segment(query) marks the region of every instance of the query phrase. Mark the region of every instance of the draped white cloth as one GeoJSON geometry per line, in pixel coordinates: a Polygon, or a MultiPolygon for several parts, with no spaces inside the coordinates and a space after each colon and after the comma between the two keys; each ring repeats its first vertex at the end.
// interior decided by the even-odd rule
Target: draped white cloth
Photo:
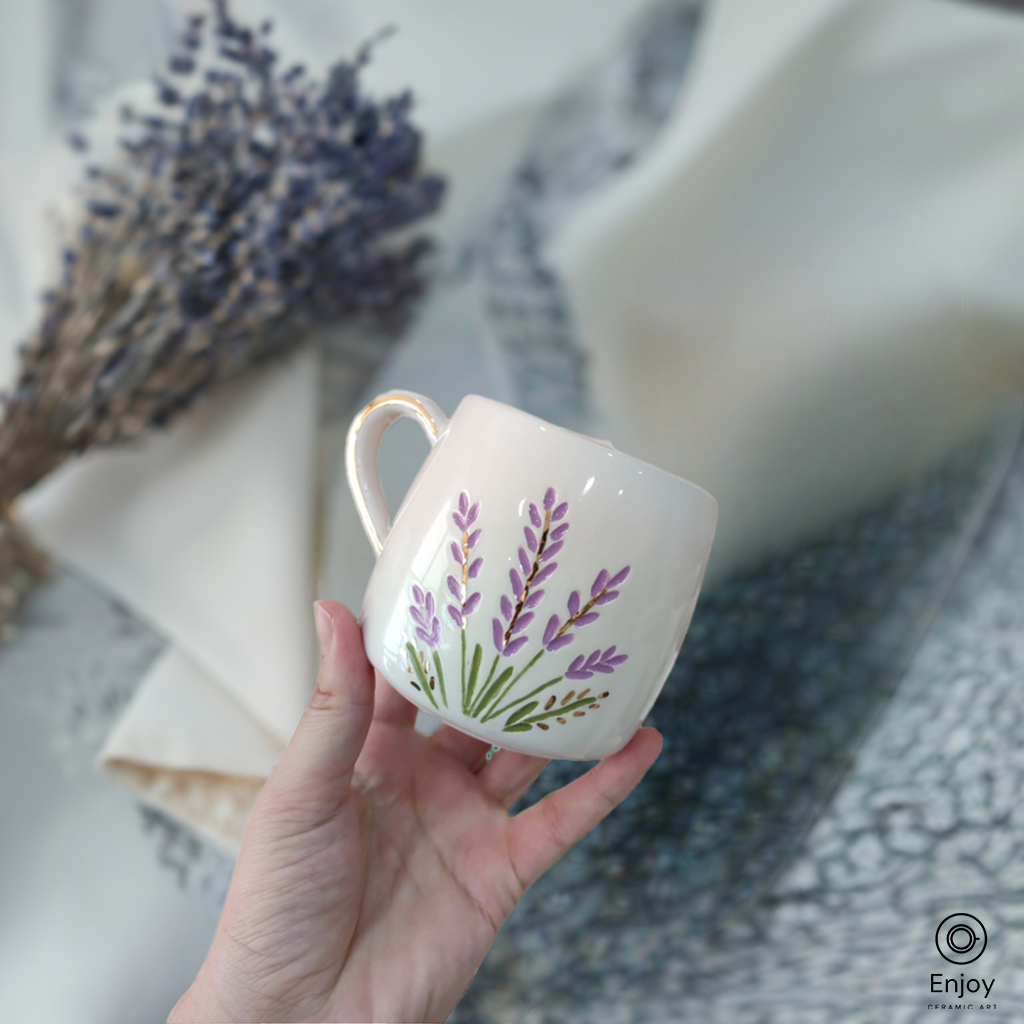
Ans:
{"type": "MultiPolygon", "coordinates": [[[[1019,183],[1024,180],[1024,17],[937,0],[719,0],[710,7],[697,58],[669,123],[649,156],[587,202],[551,245],[550,258],[565,279],[581,342],[588,352],[601,437],[707,487],[720,501],[719,534],[709,571],[714,576],[878,496],[979,425],[1024,378],[1024,246],[1019,183]]],[[[295,726],[312,686],[317,357],[311,351],[218,397],[166,433],[129,451],[96,453],[60,471],[23,501],[25,519],[50,549],[126,602],[170,640],[102,751],[104,770],[230,850],[236,846],[255,796],[295,726]]],[[[275,13],[280,45],[320,66],[389,22],[402,30],[373,63],[368,79],[376,89],[414,86],[434,163],[451,177],[451,203],[437,230],[451,247],[471,238],[488,217],[546,95],[611,46],[641,0],[480,5],[468,2],[252,3],[237,10],[275,13]]],[[[39,229],[42,200],[67,177],[47,138],[0,99],[0,352],[6,355],[32,319],[31,294],[43,278],[50,238],[39,229]],[[2,143],[8,123],[19,145],[2,143]]],[[[500,366],[483,351],[479,304],[471,283],[432,296],[402,349],[369,390],[407,386],[451,409],[465,391],[510,397],[500,366]]],[[[334,503],[326,577],[331,595],[357,605],[373,559],[343,490],[334,503]]],[[[384,445],[394,497],[424,451],[421,446],[384,445]]],[[[0,23],[0,48],[12,45],[0,23]]]]}

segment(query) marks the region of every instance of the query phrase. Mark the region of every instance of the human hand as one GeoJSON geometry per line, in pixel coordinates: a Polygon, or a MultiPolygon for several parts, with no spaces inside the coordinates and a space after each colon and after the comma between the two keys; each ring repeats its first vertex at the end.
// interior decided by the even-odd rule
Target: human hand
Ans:
{"type": "Polygon", "coordinates": [[[630,793],[661,751],[661,737],[654,729],[641,728],[627,746],[557,792],[511,818],[507,812],[542,772],[548,760],[504,750],[487,762],[488,745],[445,725],[429,738],[414,730],[416,708],[373,671],[365,656],[360,629],[345,606],[327,600],[315,608],[323,655],[316,689],[288,747],[267,782],[249,822],[217,931],[198,977],[171,1012],[170,1022],[218,1020],[444,1021],[475,974],[502,925],[529,886],[630,793]]]}

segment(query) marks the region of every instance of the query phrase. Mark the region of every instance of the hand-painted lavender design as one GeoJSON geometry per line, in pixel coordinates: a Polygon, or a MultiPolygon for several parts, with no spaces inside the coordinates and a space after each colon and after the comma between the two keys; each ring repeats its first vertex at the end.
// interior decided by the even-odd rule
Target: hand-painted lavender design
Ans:
{"type": "MultiPolygon", "coordinates": [[[[599,708],[608,691],[592,696],[590,688],[569,691],[560,699],[550,693],[542,709],[536,697],[566,679],[577,683],[598,674],[611,675],[629,656],[617,653],[617,645],[574,658],[564,671],[528,693],[508,699],[516,684],[548,653],[554,653],[573,643],[579,630],[599,620],[602,607],[615,601],[632,568],[626,566],[613,575],[603,568],[592,583],[586,603],[577,589],[568,598],[565,618],[552,613],[544,629],[540,649],[517,672],[514,662],[498,672],[502,659],[513,659],[529,642],[529,632],[545,594],[543,586],[559,568],[554,559],[563,548],[569,529],[567,500],[559,503],[556,490],[549,486],[540,504],[528,505],[529,524],[524,527],[524,544],[517,549],[518,566],[509,570],[511,593],[502,595],[499,604],[500,616],[492,619],[492,637],[496,655],[478,692],[483,650],[481,643],[475,643],[472,656],[468,659],[466,633],[469,618],[479,607],[482,599],[479,591],[470,592],[470,581],[476,579],[485,563],[482,555],[473,555],[483,533],[478,524],[481,502],[472,503],[464,490],[451,517],[460,535],[450,548],[457,570],[447,576],[446,584],[453,601],[446,606],[449,618],[460,634],[462,662],[462,711],[467,717],[485,722],[506,715],[503,732],[527,732],[535,727],[546,732],[550,718],[561,724],[599,708]]],[[[437,650],[443,632],[434,595],[417,584],[412,587],[413,602],[408,608],[418,639],[425,644],[430,656],[407,640],[410,669],[420,682],[411,684],[426,693],[434,706],[432,664],[445,706],[447,702],[443,671],[437,650]]]]}
{"type": "Polygon", "coordinates": [[[462,710],[467,714],[470,699],[478,677],[482,654],[481,644],[476,645],[470,667],[470,676],[467,682],[467,652],[466,629],[468,619],[479,607],[482,597],[479,591],[469,593],[469,582],[477,578],[484,564],[483,556],[470,556],[482,537],[482,528],[474,528],[480,513],[480,501],[471,504],[467,491],[461,491],[457,510],[452,513],[452,519],[460,534],[460,539],[451,543],[452,556],[458,567],[457,574],[449,574],[446,581],[449,592],[457,603],[448,605],[447,609],[453,622],[460,632],[461,658],[462,710]]]}
{"type": "Polygon", "coordinates": [[[576,681],[592,678],[595,672],[606,674],[611,674],[616,666],[627,660],[627,655],[616,655],[617,645],[613,645],[602,653],[600,649],[594,651],[590,656],[580,655],[574,659],[565,673],[565,678],[576,681]]]}
{"type": "Polygon", "coordinates": [[[447,578],[448,590],[457,603],[447,605],[447,611],[458,629],[465,631],[466,619],[480,606],[481,592],[468,593],[468,583],[479,575],[484,563],[482,555],[471,559],[470,553],[477,545],[482,534],[482,528],[472,529],[477,520],[480,509],[479,500],[471,505],[467,491],[460,494],[458,510],[452,513],[452,518],[461,533],[461,541],[451,543],[452,556],[459,567],[458,575],[450,574],[447,578]]]}
{"type": "MultiPolygon", "coordinates": [[[[436,652],[441,640],[442,632],[441,623],[437,613],[437,604],[434,594],[415,583],[412,588],[413,603],[407,609],[414,625],[415,634],[432,654],[432,660],[444,705],[448,706],[443,672],[440,659],[436,652]]],[[[411,640],[406,640],[406,649],[410,664],[408,668],[415,671],[420,683],[419,688],[425,692],[434,706],[438,706],[433,693],[434,678],[430,675],[428,657],[423,651],[418,651],[411,640]]]]}
{"type": "Polygon", "coordinates": [[[592,609],[596,607],[606,605],[616,600],[619,595],[618,587],[625,581],[632,568],[627,566],[614,576],[610,576],[607,570],[602,569],[592,585],[590,599],[585,605],[581,605],[580,591],[572,591],[567,603],[568,617],[564,624],[557,614],[551,616],[545,628],[543,639],[546,651],[555,651],[572,643],[574,636],[570,631],[587,625],[598,620],[600,613],[592,609]]]}
{"type": "Polygon", "coordinates": [[[434,595],[431,591],[422,589],[419,585],[413,585],[412,592],[415,604],[409,606],[409,613],[416,626],[415,633],[430,649],[436,649],[441,640],[441,624],[436,614],[436,601],[434,595]]]}
{"type": "MultiPolygon", "coordinates": [[[[523,669],[506,684],[489,703],[489,709],[480,721],[485,722],[512,711],[505,724],[505,731],[526,731],[544,719],[558,714],[547,709],[529,718],[524,717],[536,709],[538,702],[533,702],[527,711],[524,702],[560,682],[563,676],[556,677],[530,693],[504,703],[507,697],[520,678],[537,663],[545,652],[555,652],[571,644],[575,639],[575,631],[598,620],[601,613],[595,609],[613,602],[619,597],[619,588],[629,576],[632,567],[626,566],[614,575],[604,568],[599,572],[590,589],[590,598],[584,605],[579,591],[572,591],[567,602],[567,617],[564,621],[555,613],[549,618],[542,637],[543,646],[523,669]]],[[[584,656],[577,657],[563,675],[568,679],[589,679],[595,671],[611,674],[617,666],[628,660],[628,654],[617,655],[614,645],[603,656],[600,649],[588,659],[584,656]]]]}
{"type": "Polygon", "coordinates": [[[567,501],[557,505],[557,493],[553,487],[548,487],[543,500],[543,518],[536,504],[530,503],[529,510],[531,525],[523,527],[527,547],[520,546],[518,550],[519,569],[511,568],[509,574],[514,604],[506,594],[502,596],[500,604],[501,614],[505,624],[498,618],[493,619],[492,626],[494,644],[499,656],[512,657],[527,644],[529,639],[525,632],[535,617],[535,610],[546,592],[538,588],[557,572],[558,563],[550,560],[564,547],[564,538],[569,528],[568,522],[552,527],[563,519],[569,509],[567,501]]]}

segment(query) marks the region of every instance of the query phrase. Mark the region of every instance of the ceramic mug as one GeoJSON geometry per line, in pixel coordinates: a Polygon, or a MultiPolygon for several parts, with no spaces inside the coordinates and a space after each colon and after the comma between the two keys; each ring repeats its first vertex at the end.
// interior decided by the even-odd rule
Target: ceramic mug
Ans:
{"type": "Polygon", "coordinates": [[[432,400],[410,392],[386,394],[369,403],[354,419],[347,437],[346,468],[355,503],[378,560],[366,591],[361,617],[367,656],[376,669],[411,702],[459,730],[503,748],[549,757],[590,760],[613,754],[629,741],[654,703],[678,653],[696,603],[715,528],[718,504],[705,490],[594,440],[481,396],[466,396],[449,421],[432,400]],[[392,523],[378,474],[379,447],[385,431],[403,415],[417,420],[433,446],[392,523]]]}

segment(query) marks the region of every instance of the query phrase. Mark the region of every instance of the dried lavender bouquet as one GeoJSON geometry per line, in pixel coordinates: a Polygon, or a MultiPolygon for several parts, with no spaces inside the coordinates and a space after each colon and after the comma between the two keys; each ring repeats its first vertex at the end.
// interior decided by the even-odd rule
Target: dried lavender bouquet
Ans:
{"type": "Polygon", "coordinates": [[[324,83],[313,82],[300,65],[280,69],[268,22],[253,30],[233,19],[224,0],[212,0],[210,16],[191,16],[165,76],[157,76],[155,114],[122,109],[127,134],[116,166],[87,166],[80,230],[64,255],[62,279],[45,297],[41,322],[22,351],[17,383],[4,399],[0,438],[0,628],[5,628],[30,580],[41,572],[46,561],[13,518],[12,502],[71,456],[97,446],[122,444],[167,424],[194,402],[253,367],[294,350],[316,325],[358,322],[386,337],[402,328],[424,287],[429,240],[406,229],[440,206],[445,182],[421,167],[421,135],[410,119],[410,94],[376,102],[363,95],[358,78],[369,57],[369,46],[331,68],[324,83]]]}

